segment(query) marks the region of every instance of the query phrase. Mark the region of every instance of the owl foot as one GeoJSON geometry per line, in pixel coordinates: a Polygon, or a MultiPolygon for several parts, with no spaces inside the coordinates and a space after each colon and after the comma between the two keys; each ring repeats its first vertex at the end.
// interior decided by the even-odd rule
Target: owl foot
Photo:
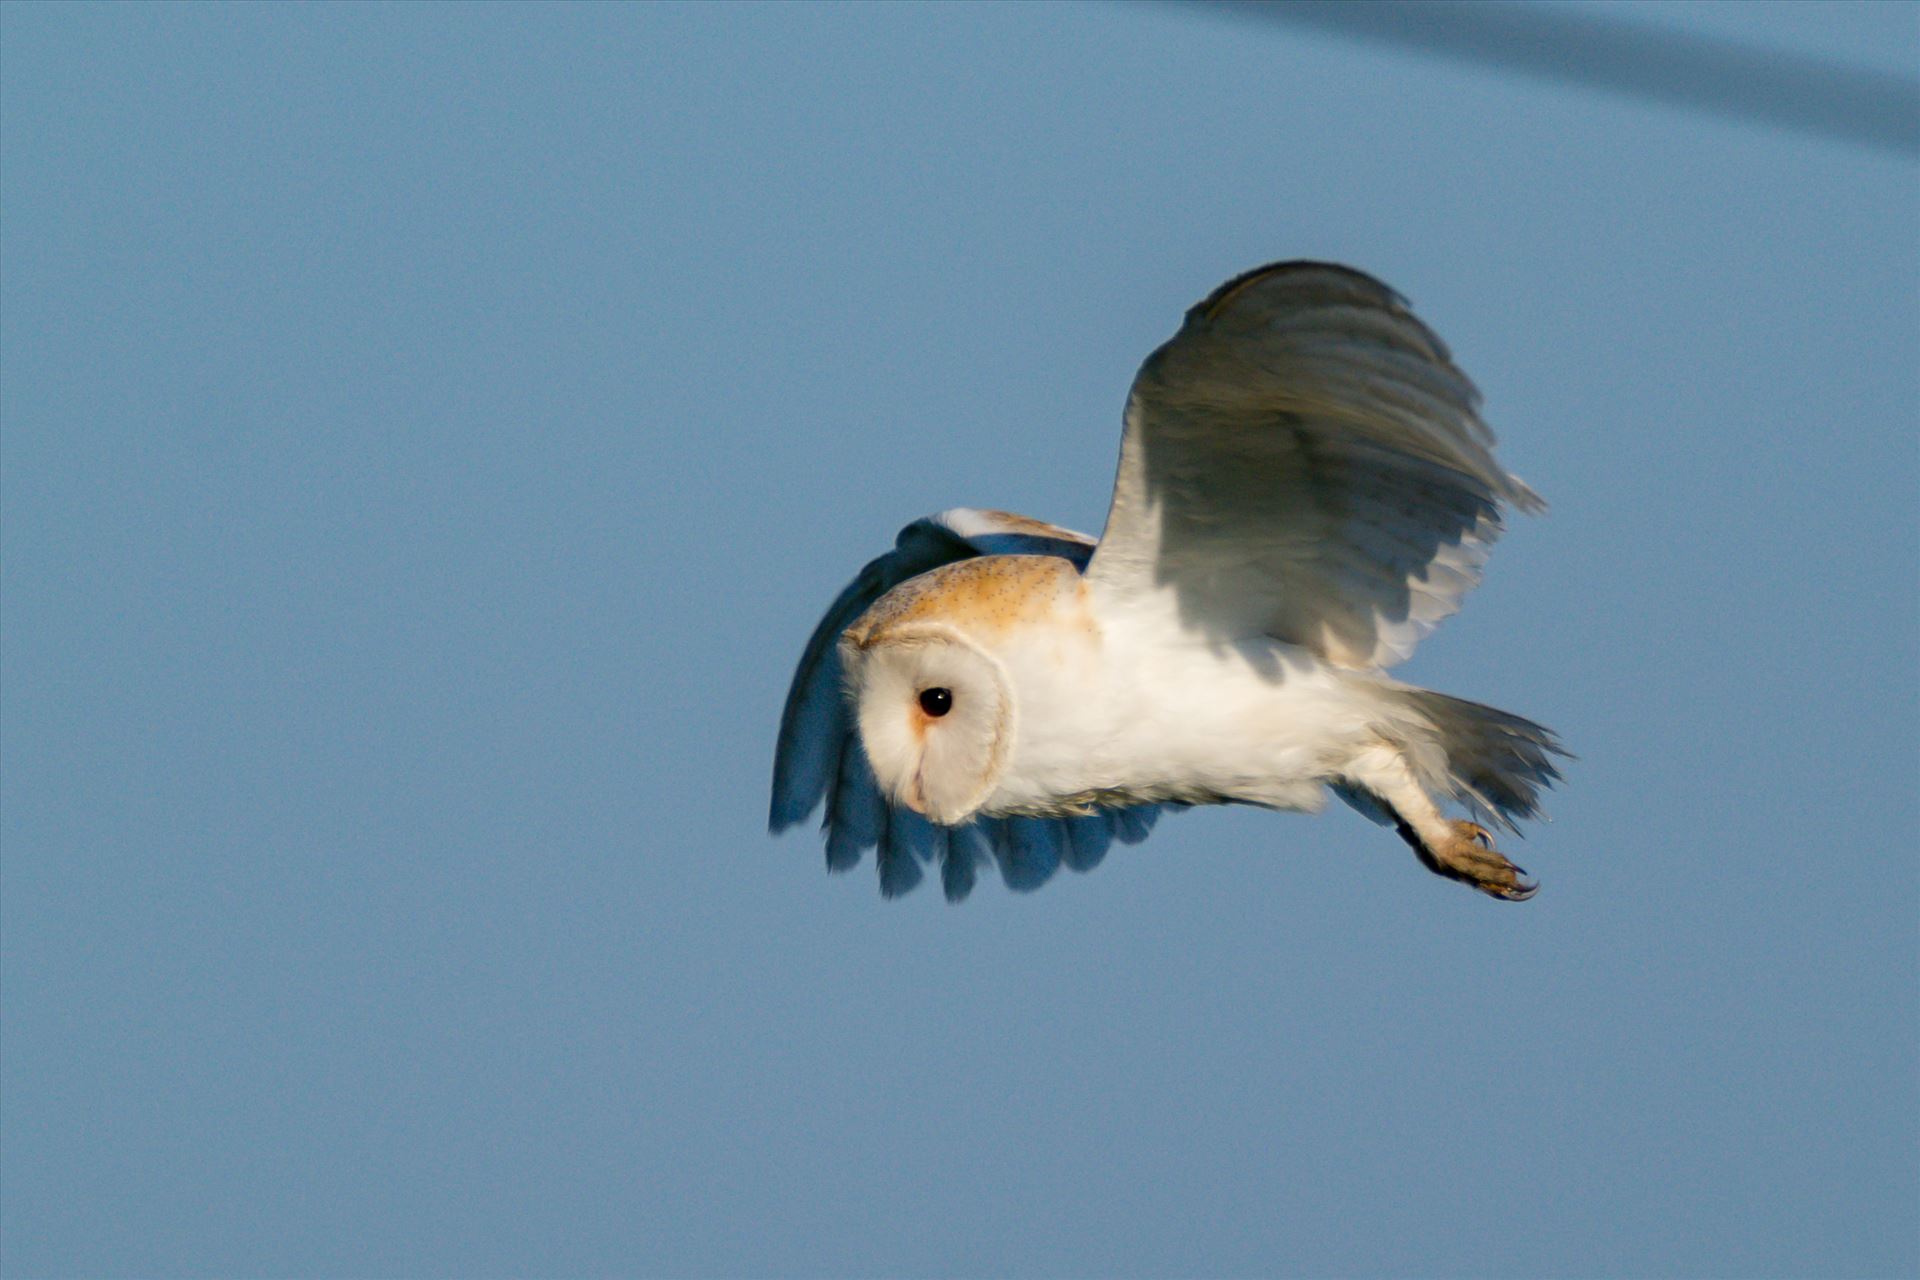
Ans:
{"type": "Polygon", "coordinates": [[[1494,897],[1509,901],[1524,901],[1537,893],[1538,883],[1527,880],[1525,871],[1511,862],[1494,848],[1492,836],[1485,828],[1469,821],[1453,821],[1449,837],[1430,845],[1423,841],[1415,844],[1416,851],[1427,866],[1438,874],[1460,881],[1494,897]]]}

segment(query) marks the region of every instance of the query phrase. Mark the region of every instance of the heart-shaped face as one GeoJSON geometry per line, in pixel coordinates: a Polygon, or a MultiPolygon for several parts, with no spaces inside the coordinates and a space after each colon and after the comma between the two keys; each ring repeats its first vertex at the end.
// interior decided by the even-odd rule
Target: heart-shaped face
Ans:
{"type": "Polygon", "coordinates": [[[944,826],[966,821],[991,794],[1004,768],[1012,741],[1013,713],[1009,685],[1000,664],[954,628],[942,623],[920,621],[841,642],[841,656],[862,742],[880,788],[889,798],[944,826]]]}

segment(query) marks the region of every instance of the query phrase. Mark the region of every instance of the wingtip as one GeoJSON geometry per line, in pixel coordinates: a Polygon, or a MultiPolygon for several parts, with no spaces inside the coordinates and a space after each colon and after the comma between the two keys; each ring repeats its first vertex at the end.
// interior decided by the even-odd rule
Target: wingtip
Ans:
{"type": "Polygon", "coordinates": [[[1405,309],[1410,305],[1403,296],[1379,279],[1363,271],[1343,264],[1309,259],[1290,259],[1271,262],[1236,275],[1217,288],[1189,312],[1189,318],[1203,321],[1215,318],[1238,296],[1269,279],[1283,275],[1323,274],[1337,277],[1348,284],[1359,286],[1376,295],[1379,301],[1390,306],[1405,309]]]}
{"type": "Polygon", "coordinates": [[[1548,509],[1548,503],[1540,494],[1516,476],[1509,475],[1507,479],[1509,492],[1505,495],[1514,509],[1524,514],[1532,516],[1543,515],[1548,509]]]}
{"type": "Polygon", "coordinates": [[[777,796],[771,803],[768,815],[768,830],[771,835],[779,835],[806,820],[814,806],[810,804],[803,810],[796,811],[791,804],[777,796]]]}

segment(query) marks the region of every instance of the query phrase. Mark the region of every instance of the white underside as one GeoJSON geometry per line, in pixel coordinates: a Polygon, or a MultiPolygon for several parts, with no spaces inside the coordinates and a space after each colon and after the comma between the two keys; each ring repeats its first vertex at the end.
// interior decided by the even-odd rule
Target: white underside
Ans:
{"type": "Polygon", "coordinates": [[[1017,719],[1006,769],[981,809],[990,815],[1063,813],[1099,801],[1244,802],[1283,810],[1318,811],[1326,802],[1325,782],[1344,776],[1371,751],[1380,751],[1389,682],[1375,675],[1331,666],[1304,649],[1261,637],[1225,644],[1181,627],[1171,597],[1115,604],[1094,597],[1097,632],[1039,629],[1010,637],[996,652],[1016,688],[1017,719]]]}

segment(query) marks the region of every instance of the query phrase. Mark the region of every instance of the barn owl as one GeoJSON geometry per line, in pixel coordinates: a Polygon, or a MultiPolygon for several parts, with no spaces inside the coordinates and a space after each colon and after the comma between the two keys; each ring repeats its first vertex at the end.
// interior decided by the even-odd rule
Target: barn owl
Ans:
{"type": "Polygon", "coordinates": [[[808,642],[791,685],[777,741],[770,828],[783,831],[824,803],[827,865],[845,870],[876,846],[883,894],[904,893],[937,861],[948,898],[966,897],[981,866],[997,864],[1010,888],[1036,888],[1062,864],[1085,871],[1113,844],[1142,840],[1161,808],[1228,803],[1316,813],[1331,793],[1400,836],[1430,870],[1504,900],[1526,900],[1537,886],[1496,848],[1488,828],[1538,816],[1538,792],[1558,779],[1555,735],[1520,716],[1398,682],[1383,673],[1458,608],[1501,530],[1500,506],[1538,511],[1540,498],[1497,463],[1475,390],[1439,340],[1393,291],[1358,270],[1290,261],[1237,276],[1188,312],[1180,330],[1144,362],[1129,393],[1111,507],[1100,539],[1001,511],[955,508],[914,522],[838,596],[808,642]],[[1444,816],[1446,802],[1465,807],[1479,822],[1444,816]]]}

